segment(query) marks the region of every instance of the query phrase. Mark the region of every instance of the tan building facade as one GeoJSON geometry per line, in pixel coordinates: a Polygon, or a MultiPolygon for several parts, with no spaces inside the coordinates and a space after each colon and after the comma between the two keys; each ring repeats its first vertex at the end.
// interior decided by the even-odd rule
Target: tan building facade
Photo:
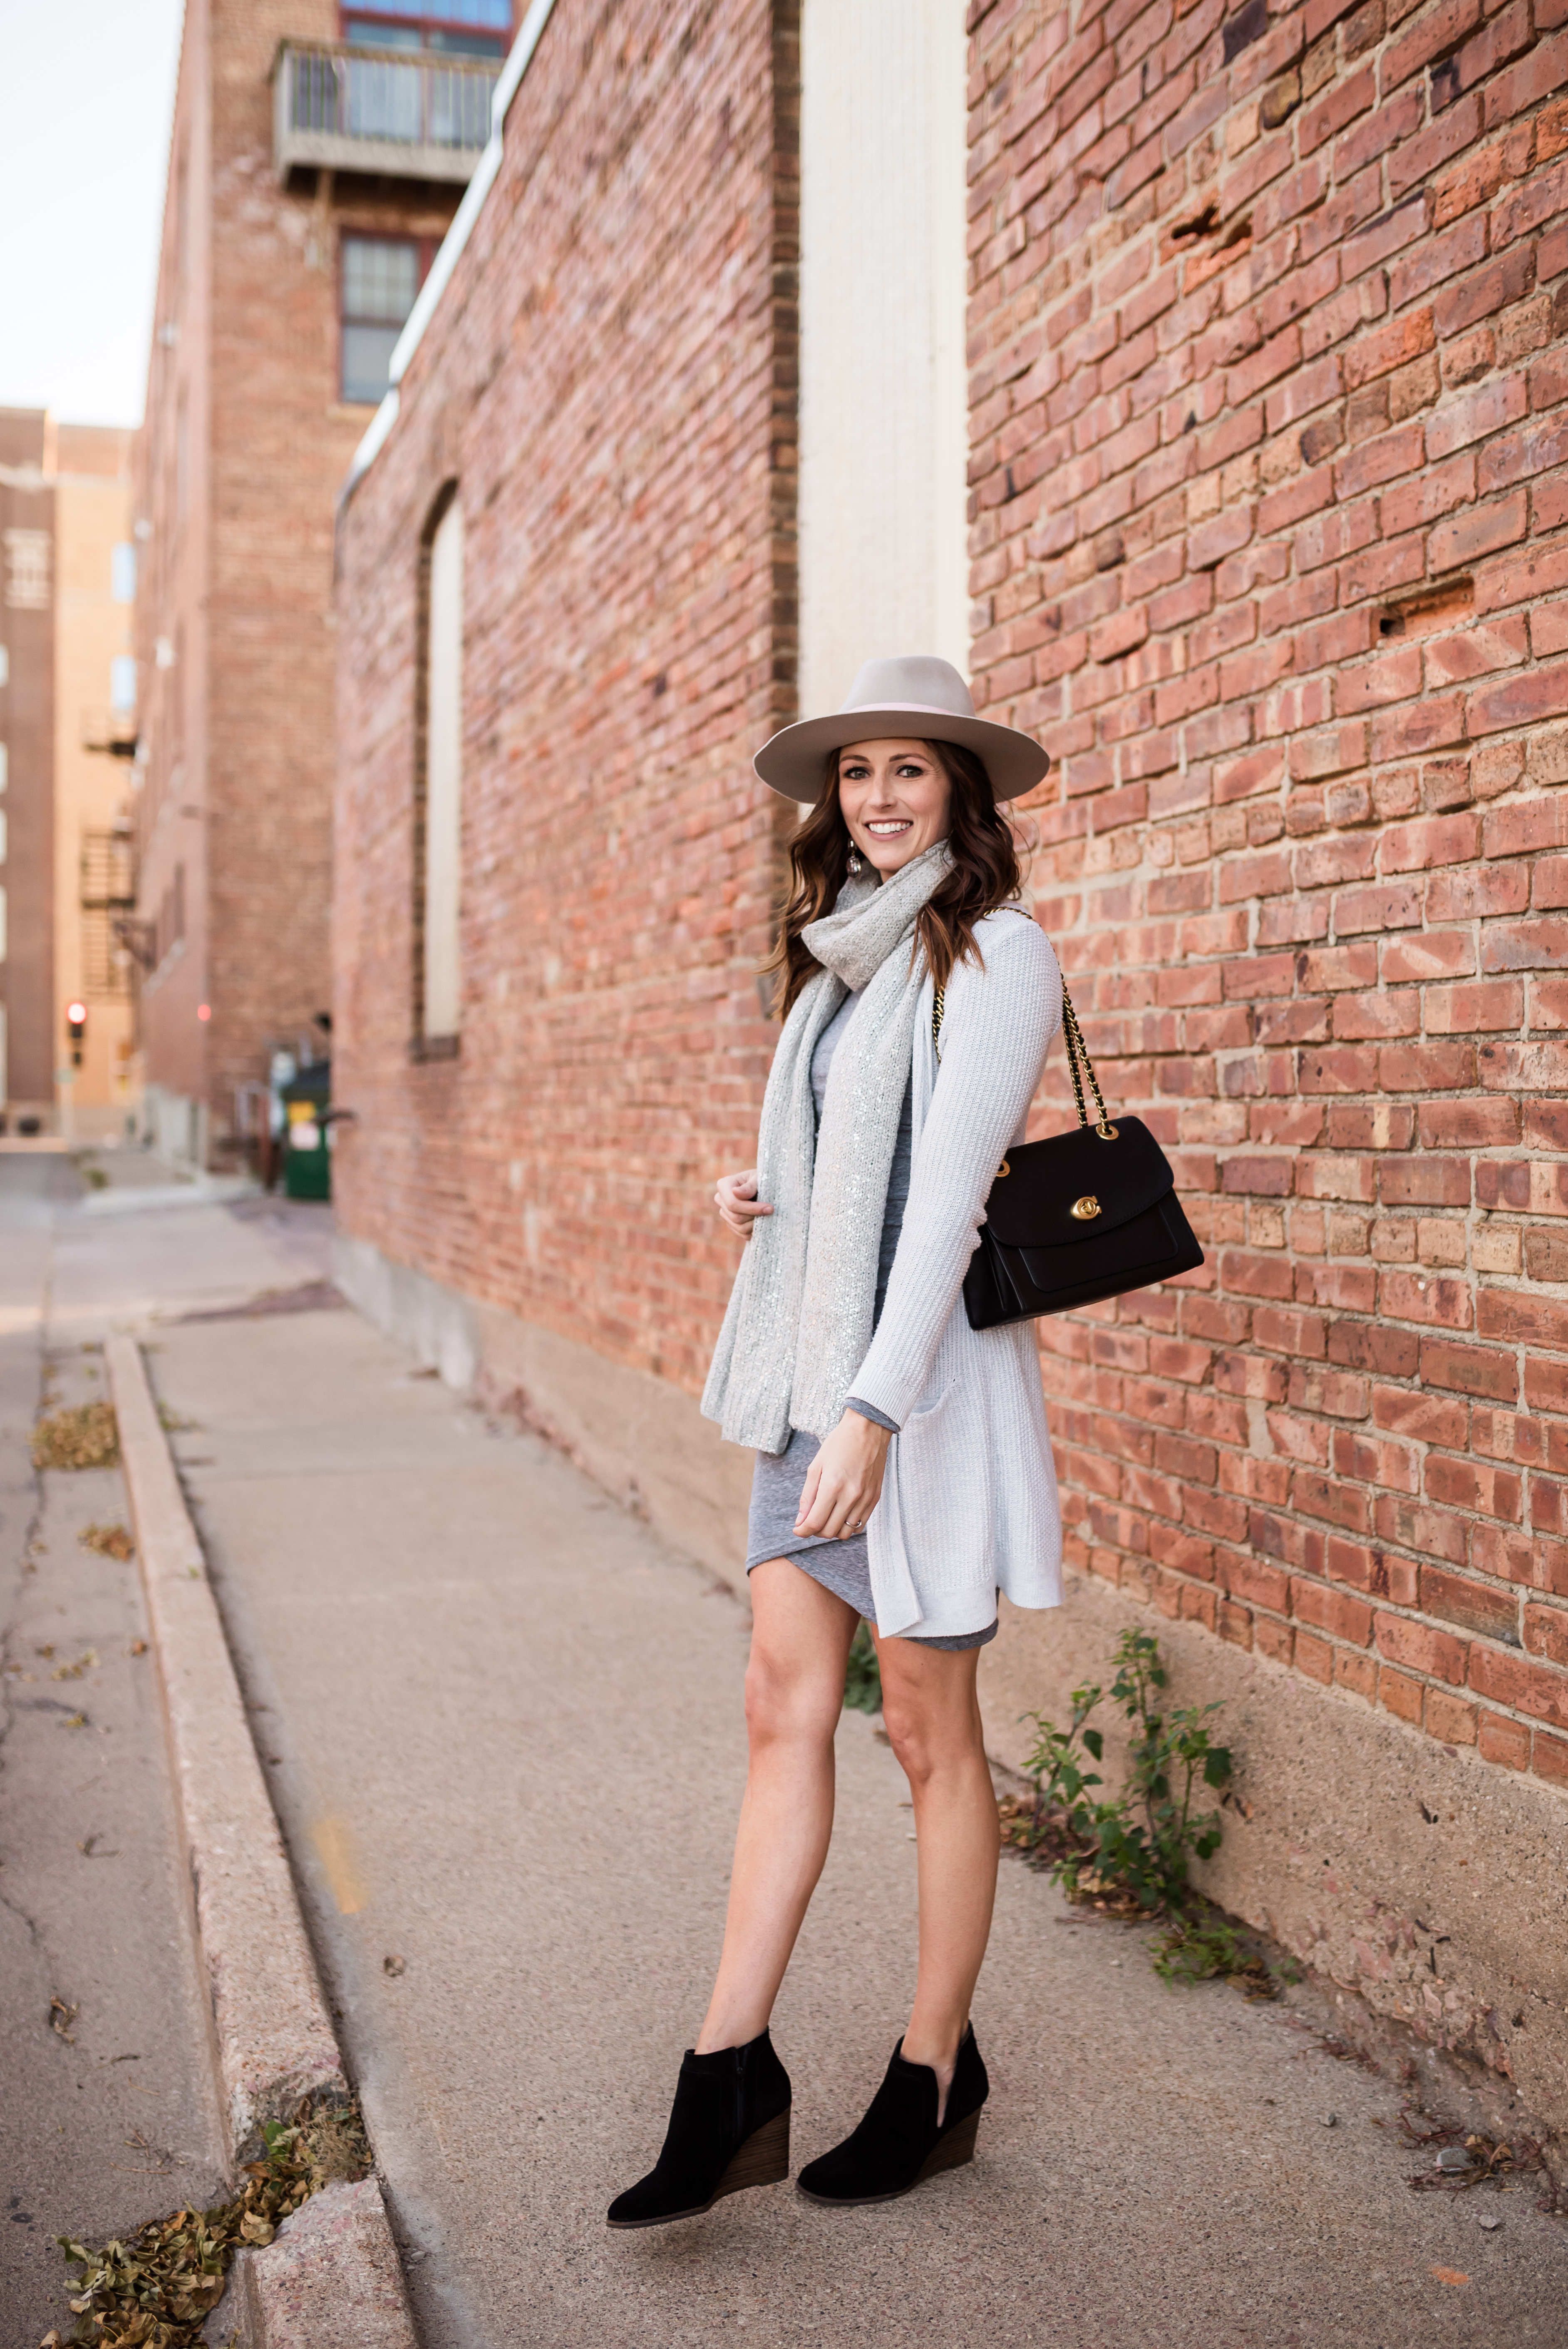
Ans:
{"type": "Polygon", "coordinates": [[[334,0],[191,0],[186,11],[144,423],[135,455],[140,727],[136,819],[145,1133],[176,1164],[233,1165],[253,1139],[273,1054],[317,1055],[326,1048],[334,649],[332,598],[334,498],[386,384],[389,354],[485,141],[490,93],[511,38],[511,0],[394,0],[340,10],[334,0]]]}
{"type": "Polygon", "coordinates": [[[124,429],[60,423],[42,410],[0,414],[0,541],[5,561],[0,647],[0,887],[4,887],[0,994],[5,1009],[5,1070],[0,1084],[7,1129],[94,1141],[121,1133],[133,1112],[135,1074],[131,958],[121,933],[129,907],[130,759],[135,748],[134,561],[129,532],[129,433],[124,429]]]}
{"type": "Polygon", "coordinates": [[[54,1122],[53,957],[54,856],[54,487],[46,471],[47,419],[42,410],[0,410],[0,1007],[1,1093],[10,1131],[48,1131],[54,1122]]]}
{"type": "Polygon", "coordinates": [[[130,801],[136,733],[134,633],[135,555],[130,532],[130,431],[61,423],[55,431],[54,1030],[58,1122],[67,1139],[95,1141],[119,1136],[134,1121],[137,1097],[132,956],[123,931],[131,893],[130,801]],[[85,1010],[79,1038],[68,1033],[71,1006],[85,1010]]]}

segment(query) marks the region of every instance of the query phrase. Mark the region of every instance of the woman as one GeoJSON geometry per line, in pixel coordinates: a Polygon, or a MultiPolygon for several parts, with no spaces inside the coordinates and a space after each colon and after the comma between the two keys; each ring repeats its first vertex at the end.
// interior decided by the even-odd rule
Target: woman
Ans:
{"type": "Polygon", "coordinates": [[[746,1696],[750,1754],[719,1968],[702,2031],[684,2059],[665,2146],[654,2170],[610,2207],[612,2227],[646,2227],[707,2210],[722,2195],[788,2176],[790,2084],[769,2038],[769,2017],[830,1844],[834,1744],[849,1650],[861,1617],[874,1624],[888,1736],[910,1782],[919,1846],[919,1968],[913,2009],[882,2085],[854,2133],[800,2173],[805,2193],[835,2206],[888,2199],[971,2157],[987,2082],[968,2015],[992,1918],[999,1837],[976,1694],[977,1650],[995,1634],[997,1588],[1026,1607],[1060,1603],[1060,1524],[1032,1326],[971,1330],[960,1293],[991,1184],[1008,1146],[1019,1141],[1062,1003],[1061,978],[1045,936],[1021,907],[1014,839],[997,806],[1041,780],[1047,759],[1026,735],[976,717],[964,681],[945,661],[913,657],[865,664],[841,712],[787,728],[758,754],[758,773],[782,796],[815,802],[790,849],[795,880],[778,954],[786,1017],[764,1101],[757,1169],[718,1183],[718,1214],[747,1244],[702,1404],[729,1439],[756,1448],[748,1562],[754,1621],[746,1696]]]}

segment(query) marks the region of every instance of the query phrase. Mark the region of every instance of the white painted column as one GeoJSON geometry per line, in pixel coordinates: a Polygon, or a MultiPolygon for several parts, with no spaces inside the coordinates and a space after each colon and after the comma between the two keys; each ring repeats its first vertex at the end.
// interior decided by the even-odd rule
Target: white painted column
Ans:
{"type": "Polygon", "coordinates": [[[802,29],[800,394],[800,710],[806,716],[838,707],[862,659],[901,654],[940,654],[968,674],[966,513],[967,414],[965,354],[966,67],[964,0],[804,0],[802,29]]]}

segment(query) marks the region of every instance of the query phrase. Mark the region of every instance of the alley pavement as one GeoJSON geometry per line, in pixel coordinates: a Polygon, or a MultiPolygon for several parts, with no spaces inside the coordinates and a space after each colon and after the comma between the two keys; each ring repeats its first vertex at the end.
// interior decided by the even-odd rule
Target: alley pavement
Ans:
{"type": "MultiPolygon", "coordinates": [[[[324,1288],[325,1218],[258,1200],[97,1215],[51,1208],[46,1351],[92,1345],[106,1326],[139,1328],[211,1570],[345,2048],[370,2123],[425,2349],[663,2349],[663,2344],[1073,2344],[1076,2349],[1206,2344],[1206,2349],[1456,2349],[1491,2336],[1556,2349],[1567,2235],[1523,2190],[1494,2196],[1413,2193],[1395,2085],[1334,2054],[1298,2017],[1220,1984],[1170,1990],[1150,1971],[1146,1932],[1085,1921],[1024,1865],[1007,1858],[975,2022],[994,2085],[974,2164],[893,2204],[833,2214],[780,2186],[728,2199],[705,2220],[629,2237],[606,2232],[604,2204],[652,2162],[717,1952],[744,1755],[745,1609],[533,1438],[473,1410],[324,1288]]],[[[774,2023],[795,2085],[794,2167],[847,2131],[881,2076],[912,1991],[916,1856],[906,1785],[872,1721],[851,1713],[841,1727],[839,1834],[774,2023]]],[[[199,2165],[202,2126],[190,1974],[170,1917],[179,1899],[143,1795],[141,1886],[129,1910],[98,1906],[136,1961],[160,1928],[170,1951],[139,2044],[164,2047],[171,2083],[163,2135],[199,2165]]],[[[112,2175],[119,2108],[27,2180],[38,2231],[188,2189],[112,2175]]],[[[28,1866],[46,1889],[89,1868],[61,1830],[28,1866]]]]}
{"type": "MultiPolygon", "coordinates": [[[[718,1942],[744,1755],[745,1610],[531,1436],[484,1419],[346,1309],[188,1323],[160,1331],[152,1365],[203,1535],[345,2039],[387,2177],[420,2328],[429,2349],[643,2349],[684,2343],[1093,2344],[1364,2344],[1370,2349],[1559,2338],[1565,2234],[1526,2191],[1491,2199],[1412,2192],[1396,2089],[1328,2053],[1300,2021],[1220,1984],[1175,1991],[1151,1972],[1145,1932],[1082,1923],[1038,1875],[1008,1859],[975,2018],[995,2086],[975,2165],[892,2205],[830,2214],[782,2187],[731,2199],[703,2220],[629,2237],[604,2230],[604,2204],[655,2156],[681,2053],[699,2020],[718,1942]]],[[[882,2072],[912,1992],[916,1857],[905,1784],[870,1720],[851,1713],[841,1729],[839,1834],[774,2023],[793,2081],[795,2167],[851,2127],[882,2072]]]]}
{"type": "Polygon", "coordinates": [[[35,1471],[28,1441],[37,1416],[103,1398],[102,1332],[112,1322],[222,1306],[263,1289],[293,1288],[325,1265],[326,1228],[265,1201],[242,1203],[232,1215],[212,1208],[119,1211],[137,1199],[196,1195],[139,1153],[105,1153],[114,1174],[95,1192],[63,1151],[0,1151],[0,2336],[7,2349],[30,2349],[50,2327],[70,2325],[57,2233],[100,2242],[186,2201],[213,2201],[223,2188],[223,2149],[166,1757],[158,1686],[136,1565],[124,1550],[129,1514],[119,1468],[35,1471]]]}

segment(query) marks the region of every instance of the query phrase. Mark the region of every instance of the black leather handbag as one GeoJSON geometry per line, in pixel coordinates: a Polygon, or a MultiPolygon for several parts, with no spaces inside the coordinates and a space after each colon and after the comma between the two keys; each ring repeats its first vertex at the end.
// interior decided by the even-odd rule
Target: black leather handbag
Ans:
{"type": "MultiPolygon", "coordinates": [[[[1175,1194],[1173,1171],[1152,1133],[1136,1116],[1109,1120],[1073,1007],[1064,991],[1063,1022],[1078,1117],[1078,1128],[1011,1149],[993,1181],[978,1240],[963,1287],[968,1323],[980,1330],[1085,1307],[1196,1269],[1205,1259],[1175,1194]],[[1099,1112],[1091,1126],[1085,1101],[1085,1076],[1099,1112]]],[[[934,1010],[934,1042],[939,1039],[944,1000],[939,991],[934,1010]]]]}

